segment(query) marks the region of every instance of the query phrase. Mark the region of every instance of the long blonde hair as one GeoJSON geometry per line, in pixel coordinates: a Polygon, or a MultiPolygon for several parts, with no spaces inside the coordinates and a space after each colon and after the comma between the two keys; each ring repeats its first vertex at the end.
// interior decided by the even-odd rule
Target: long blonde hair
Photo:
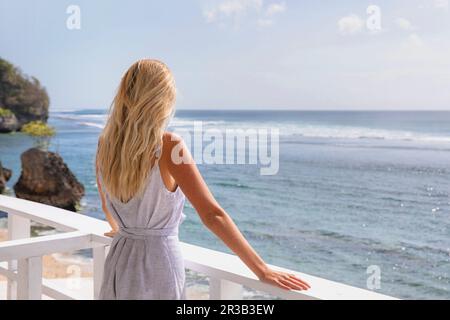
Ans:
{"type": "Polygon", "coordinates": [[[97,155],[97,164],[101,174],[105,190],[113,196],[123,202],[127,202],[142,190],[157,156],[157,151],[162,145],[162,139],[166,126],[174,111],[174,105],[176,94],[174,79],[168,67],[161,61],[146,59],[138,61],[131,66],[123,77],[110,109],[108,120],[99,140],[97,155]]]}

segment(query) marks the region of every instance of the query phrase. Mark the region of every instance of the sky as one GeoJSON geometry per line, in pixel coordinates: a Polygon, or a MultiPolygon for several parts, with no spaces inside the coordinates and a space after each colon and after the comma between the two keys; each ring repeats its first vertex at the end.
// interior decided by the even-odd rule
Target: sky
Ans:
{"type": "Polygon", "coordinates": [[[142,58],[155,58],[164,61],[175,75],[178,90],[177,109],[190,109],[392,110],[450,110],[450,9],[448,0],[324,0],[320,1],[282,0],[169,0],[160,1],[142,0],[114,1],[110,0],[0,0],[0,56],[20,67],[27,74],[37,77],[48,90],[51,101],[51,110],[100,109],[109,108],[122,75],[133,62],[142,58]]]}

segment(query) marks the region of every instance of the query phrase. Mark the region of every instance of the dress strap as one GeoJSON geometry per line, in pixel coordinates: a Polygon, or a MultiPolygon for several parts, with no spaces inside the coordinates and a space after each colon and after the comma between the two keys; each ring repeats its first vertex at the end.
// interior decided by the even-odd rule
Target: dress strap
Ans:
{"type": "Polygon", "coordinates": [[[159,161],[161,157],[162,151],[161,144],[160,144],[156,146],[154,153],[155,158],[152,169],[150,170],[152,171],[156,168],[154,167],[159,167],[159,161]]]}
{"type": "Polygon", "coordinates": [[[157,145],[157,146],[155,150],[155,153],[154,154],[157,159],[157,161],[160,159],[162,151],[161,144],[157,145]]]}

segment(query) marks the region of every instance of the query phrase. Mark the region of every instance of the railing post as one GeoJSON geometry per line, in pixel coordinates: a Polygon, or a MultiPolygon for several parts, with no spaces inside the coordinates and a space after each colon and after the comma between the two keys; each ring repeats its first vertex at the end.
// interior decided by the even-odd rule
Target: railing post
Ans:
{"type": "MultiPolygon", "coordinates": [[[[8,213],[8,240],[13,240],[26,238],[30,237],[30,220],[13,214],[8,213]]],[[[17,299],[17,282],[8,278],[7,283],[7,300],[17,299]]],[[[13,260],[8,262],[8,270],[15,272],[18,268],[18,264],[17,260],[13,260]]]]}
{"type": "Polygon", "coordinates": [[[94,300],[97,300],[99,297],[102,281],[103,280],[104,266],[107,253],[109,247],[103,246],[100,247],[97,247],[93,248],[93,274],[94,296],[94,300]]]}
{"type": "Polygon", "coordinates": [[[243,297],[243,287],[242,285],[225,280],[210,277],[209,283],[210,287],[209,294],[211,300],[241,300],[243,297]]]}
{"type": "Polygon", "coordinates": [[[18,265],[18,272],[17,295],[17,300],[40,300],[42,297],[42,257],[29,257],[31,258],[23,259],[19,260],[18,265]]]}

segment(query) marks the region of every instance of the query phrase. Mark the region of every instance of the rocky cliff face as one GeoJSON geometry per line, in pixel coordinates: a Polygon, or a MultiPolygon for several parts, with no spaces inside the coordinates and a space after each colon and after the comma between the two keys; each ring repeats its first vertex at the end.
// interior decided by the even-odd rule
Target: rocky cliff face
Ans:
{"type": "Polygon", "coordinates": [[[12,172],[12,171],[3,167],[2,168],[2,164],[0,161],[0,195],[5,190],[6,186],[6,182],[11,178],[12,172]]]}
{"type": "Polygon", "coordinates": [[[6,133],[18,130],[19,126],[19,123],[16,117],[13,113],[8,114],[2,113],[4,114],[0,114],[0,133],[6,133]]]}
{"type": "Polygon", "coordinates": [[[14,186],[16,197],[25,199],[50,205],[73,211],[76,211],[76,206],[84,194],[84,187],[76,178],[58,154],[41,150],[33,147],[21,155],[22,169],[21,175],[18,181],[14,186]]]}
{"type": "MultiPolygon", "coordinates": [[[[47,92],[36,78],[26,76],[16,67],[5,60],[0,58],[0,106],[6,110],[10,110],[15,116],[17,120],[17,130],[26,123],[39,120],[45,122],[48,118],[49,98],[47,92]]],[[[5,116],[0,114],[0,123],[12,122],[12,119],[5,119],[5,116]]],[[[4,126],[6,128],[15,128],[9,124],[4,126]]]]}

